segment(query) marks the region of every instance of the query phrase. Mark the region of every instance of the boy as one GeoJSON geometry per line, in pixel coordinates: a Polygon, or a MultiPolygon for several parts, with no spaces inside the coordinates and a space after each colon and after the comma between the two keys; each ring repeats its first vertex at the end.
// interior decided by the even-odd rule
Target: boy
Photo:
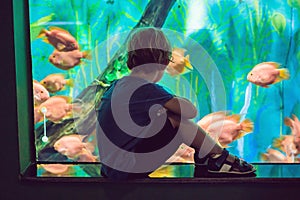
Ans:
{"type": "Polygon", "coordinates": [[[223,176],[255,176],[255,170],[253,166],[238,158],[229,154],[227,150],[221,147],[198,126],[190,120],[197,116],[197,109],[189,100],[172,95],[162,87],[156,84],[162,77],[165,69],[171,59],[171,47],[169,42],[161,30],[151,27],[136,30],[129,40],[128,47],[128,59],[127,63],[128,67],[131,71],[130,75],[115,81],[105,93],[102,98],[100,106],[98,110],[98,119],[99,125],[97,131],[100,158],[102,162],[101,174],[105,177],[115,180],[124,180],[142,178],[146,178],[151,173],[165,162],[170,156],[174,154],[182,142],[194,148],[196,152],[194,156],[195,164],[195,169],[194,176],[199,177],[204,176],[208,177],[223,176]]]}

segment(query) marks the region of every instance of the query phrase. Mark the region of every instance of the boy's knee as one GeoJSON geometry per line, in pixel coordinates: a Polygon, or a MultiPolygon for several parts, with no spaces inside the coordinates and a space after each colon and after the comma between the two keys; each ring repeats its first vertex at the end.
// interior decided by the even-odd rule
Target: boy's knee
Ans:
{"type": "Polygon", "coordinates": [[[174,128],[178,128],[180,124],[181,120],[180,116],[175,114],[171,112],[167,112],[168,118],[169,119],[171,123],[174,128]]]}

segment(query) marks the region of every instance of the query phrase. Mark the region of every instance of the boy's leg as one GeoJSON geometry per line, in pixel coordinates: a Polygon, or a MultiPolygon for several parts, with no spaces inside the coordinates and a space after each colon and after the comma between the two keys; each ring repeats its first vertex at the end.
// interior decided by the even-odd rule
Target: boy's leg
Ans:
{"type": "Polygon", "coordinates": [[[232,155],[225,149],[220,146],[200,127],[195,123],[187,119],[180,119],[180,116],[168,112],[168,117],[174,128],[178,128],[178,132],[181,136],[185,144],[189,145],[195,149],[194,159],[195,163],[195,171],[194,176],[198,177],[199,176],[253,176],[255,171],[254,167],[246,162],[232,155]]]}
{"type": "Polygon", "coordinates": [[[218,154],[222,153],[223,149],[223,148],[216,143],[204,130],[195,123],[190,120],[184,119],[180,119],[180,116],[170,113],[168,113],[168,117],[174,128],[178,128],[178,133],[181,134],[184,143],[194,148],[199,153],[198,157],[202,158],[209,154],[218,154]]]}

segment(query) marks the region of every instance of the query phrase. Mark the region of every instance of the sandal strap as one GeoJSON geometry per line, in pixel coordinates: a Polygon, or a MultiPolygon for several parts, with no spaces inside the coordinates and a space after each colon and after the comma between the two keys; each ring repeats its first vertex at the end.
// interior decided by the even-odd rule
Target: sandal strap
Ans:
{"type": "Polygon", "coordinates": [[[229,154],[229,152],[225,149],[224,149],[221,155],[217,158],[216,159],[215,164],[218,169],[222,169],[220,168],[224,165],[229,154]]]}

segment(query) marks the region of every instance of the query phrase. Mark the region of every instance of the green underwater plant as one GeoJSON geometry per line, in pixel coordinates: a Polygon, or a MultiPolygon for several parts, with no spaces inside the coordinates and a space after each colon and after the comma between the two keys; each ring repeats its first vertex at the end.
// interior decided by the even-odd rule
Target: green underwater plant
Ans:
{"type": "MultiPolygon", "coordinates": [[[[149,25],[174,30],[180,33],[185,37],[176,37],[176,45],[183,47],[188,47],[188,37],[200,44],[210,56],[218,68],[223,80],[226,91],[227,108],[234,113],[240,113],[255,121],[254,134],[241,138],[243,146],[238,148],[235,142],[230,150],[235,151],[235,148],[246,157],[256,161],[259,151],[263,151],[266,145],[271,142],[272,138],[282,133],[282,119],[292,112],[298,112],[298,101],[295,96],[291,96],[294,100],[293,105],[286,105],[293,100],[283,100],[294,87],[287,84],[282,83],[267,89],[251,84],[247,80],[247,74],[257,63],[272,60],[282,63],[284,67],[295,67],[291,75],[295,84],[299,78],[299,29],[291,35],[290,27],[294,21],[293,14],[299,12],[300,5],[299,1],[291,0],[284,2],[290,11],[286,12],[272,9],[272,1],[239,1],[207,0],[203,1],[205,6],[205,16],[201,21],[202,27],[193,29],[189,25],[189,17],[190,1],[184,0],[169,0],[165,1],[157,0],[142,0],[116,1],[109,3],[102,1],[73,0],[53,1],[44,4],[31,0],[37,8],[44,8],[40,20],[33,20],[31,30],[34,38],[40,28],[35,29],[35,23],[44,25],[60,23],[74,35],[79,42],[81,49],[93,51],[93,63],[87,60],[79,66],[64,73],[79,81],[76,89],[69,88],[68,95],[85,103],[85,108],[80,118],[68,119],[57,125],[47,120],[46,125],[49,142],[44,144],[41,140],[44,130],[42,124],[36,124],[35,130],[37,158],[48,161],[55,161],[63,158],[57,153],[47,154],[47,150],[51,149],[55,141],[62,136],[79,132],[88,136],[95,130],[96,118],[93,111],[99,104],[103,94],[113,81],[126,75],[130,72],[126,66],[127,55],[125,49],[126,38],[122,39],[113,36],[121,32],[130,32],[132,29],[149,25]],[[64,7],[66,12],[56,12],[64,7]],[[270,122],[276,125],[273,127],[269,127],[270,122]],[[103,44],[104,48],[96,48],[103,44]],[[287,13],[292,15],[287,17],[287,13]]],[[[214,102],[222,97],[213,97],[203,77],[197,70],[174,78],[170,78],[172,86],[177,94],[189,98],[201,110],[198,118],[214,111],[214,102]],[[191,88],[186,87],[186,81],[191,88]]],[[[37,39],[32,45],[33,53],[33,74],[37,77],[49,66],[48,57],[45,53],[54,50],[43,45],[36,49],[37,39]],[[46,63],[47,67],[42,66],[46,63]]],[[[92,167],[83,169],[92,176],[97,176],[99,172],[92,167]]],[[[209,67],[209,63],[200,63],[202,68],[209,67]]],[[[55,72],[56,68],[50,68],[49,72],[55,72]]],[[[191,54],[191,62],[195,58],[191,54]]],[[[91,135],[88,139],[94,139],[91,135]]],[[[192,52],[193,48],[187,50],[192,52]]]]}
{"type": "Polygon", "coordinates": [[[282,34],[286,27],[286,19],[284,15],[278,12],[275,12],[272,17],[272,24],[275,29],[276,30],[278,34],[282,34]]]}

